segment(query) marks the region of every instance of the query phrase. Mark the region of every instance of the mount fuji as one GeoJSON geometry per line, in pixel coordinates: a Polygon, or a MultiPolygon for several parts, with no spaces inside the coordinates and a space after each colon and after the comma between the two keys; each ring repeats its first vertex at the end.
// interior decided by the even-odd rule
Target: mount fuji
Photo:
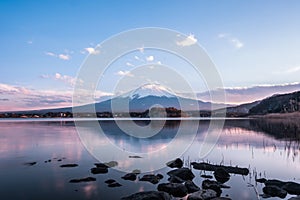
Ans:
{"type": "MultiPolygon", "coordinates": [[[[80,113],[92,113],[95,107],[96,112],[112,112],[112,104],[114,108],[113,111],[123,113],[121,112],[126,112],[125,108],[127,103],[129,107],[129,112],[143,112],[154,107],[159,107],[168,108],[172,107],[179,110],[188,111],[200,111],[211,110],[212,103],[188,98],[182,97],[178,95],[172,91],[160,85],[154,84],[148,84],[140,87],[136,89],[121,95],[113,97],[107,100],[93,104],[89,104],[76,107],[76,111],[80,113]]],[[[65,107],[67,108],[48,109],[32,111],[31,112],[42,114],[51,112],[55,113],[62,112],[72,112],[72,107],[65,107]]],[[[229,105],[223,104],[214,104],[216,109],[227,107],[229,105]]],[[[24,111],[21,113],[28,113],[29,111],[24,111]]]]}

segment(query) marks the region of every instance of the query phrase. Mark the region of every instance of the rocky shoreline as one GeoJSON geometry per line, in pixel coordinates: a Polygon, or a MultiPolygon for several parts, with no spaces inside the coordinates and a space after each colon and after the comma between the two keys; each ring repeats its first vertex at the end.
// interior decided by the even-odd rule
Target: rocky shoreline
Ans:
{"type": "MultiPolygon", "coordinates": [[[[191,168],[184,167],[184,163],[181,158],[177,158],[166,163],[167,168],[168,167],[172,169],[166,173],[168,182],[160,183],[165,176],[161,174],[143,174],[138,170],[123,175],[121,178],[127,181],[145,181],[157,186],[156,190],[139,192],[120,198],[124,200],[168,200],[176,198],[184,198],[188,200],[228,200],[232,199],[228,195],[222,196],[222,191],[232,187],[231,186],[224,184],[229,181],[232,174],[246,176],[249,174],[249,169],[245,168],[220,165],[215,165],[204,162],[191,162],[190,165],[194,170],[207,171],[212,171],[214,176],[206,175],[200,175],[204,179],[199,187],[193,180],[195,176],[191,168]]],[[[290,198],[289,200],[296,200],[300,199],[300,184],[290,181],[286,182],[274,179],[269,179],[261,178],[256,180],[257,183],[265,184],[262,190],[264,192],[258,196],[264,198],[275,197],[284,198],[288,195],[299,195],[290,198]]],[[[117,161],[113,161],[106,163],[95,163],[93,167],[90,170],[91,174],[95,175],[108,173],[109,169],[118,165],[117,161]]],[[[89,176],[87,177],[70,179],[68,182],[74,184],[84,182],[95,182],[97,177],[89,176]]],[[[113,179],[108,179],[103,182],[110,188],[123,186],[119,182],[113,179]]],[[[60,165],[61,168],[71,168],[78,167],[78,164],[69,163],[60,165]]],[[[32,166],[38,164],[38,162],[28,162],[23,165],[32,166]]],[[[61,161],[66,158],[55,158],[54,160],[61,161]]],[[[45,163],[51,162],[51,160],[46,160],[45,163]]]]}

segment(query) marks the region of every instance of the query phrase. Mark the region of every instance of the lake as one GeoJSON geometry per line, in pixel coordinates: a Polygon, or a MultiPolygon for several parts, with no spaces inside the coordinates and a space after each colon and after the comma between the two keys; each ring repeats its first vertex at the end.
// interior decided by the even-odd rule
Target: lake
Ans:
{"type": "MultiPolygon", "coordinates": [[[[140,177],[145,173],[161,173],[164,177],[159,183],[167,182],[168,177],[166,173],[172,169],[164,166],[166,162],[177,157],[182,158],[186,167],[190,167],[190,162],[197,161],[203,161],[215,164],[244,167],[249,168],[250,172],[248,176],[232,175],[227,183],[231,188],[222,190],[221,196],[228,196],[233,199],[258,199],[256,191],[261,195],[264,184],[256,183],[255,178],[277,179],[287,181],[300,182],[300,132],[299,121],[293,120],[232,119],[226,120],[223,128],[218,127],[208,133],[210,120],[170,120],[165,122],[158,120],[150,122],[141,120],[133,122],[126,120],[116,122],[111,120],[94,121],[85,120],[76,122],[50,119],[51,120],[0,120],[0,191],[1,199],[6,200],[20,199],[24,200],[43,199],[117,199],[141,191],[156,190],[158,184],[152,184],[148,182],[124,180],[120,178],[127,172],[137,169],[142,171],[140,177]],[[105,174],[91,174],[90,169],[98,162],[108,162],[115,161],[119,164],[111,169],[105,174]],[[97,178],[95,182],[69,183],[70,179],[88,177],[88,176],[97,178]],[[104,181],[108,179],[114,179],[123,186],[110,189],[104,181]],[[131,134],[138,134],[141,130],[147,130],[141,134],[151,134],[152,129],[157,134],[146,137],[136,137],[131,134]],[[201,157],[204,146],[204,140],[213,149],[205,151],[205,157],[201,157]],[[78,167],[68,168],[61,168],[61,164],[78,164],[78,167]],[[147,127],[147,129],[138,129],[137,127],[147,127]],[[209,134],[216,134],[211,139],[209,134]],[[216,144],[213,143],[216,138],[218,139],[216,144]]],[[[203,174],[212,175],[212,172],[207,172],[191,169],[195,175],[194,181],[199,187],[204,179],[199,175],[203,174]]],[[[293,197],[289,194],[286,199],[293,197]]]]}

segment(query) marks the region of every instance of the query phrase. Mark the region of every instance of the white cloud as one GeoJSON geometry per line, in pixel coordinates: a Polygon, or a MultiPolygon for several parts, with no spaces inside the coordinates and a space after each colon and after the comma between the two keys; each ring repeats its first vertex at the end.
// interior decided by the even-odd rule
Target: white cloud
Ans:
{"type": "Polygon", "coordinates": [[[175,43],[179,46],[189,46],[193,45],[197,43],[197,39],[194,37],[195,36],[191,34],[183,40],[182,41],[178,41],[175,43]]]}
{"type": "Polygon", "coordinates": [[[134,75],[129,71],[123,71],[121,70],[116,73],[116,74],[120,76],[124,76],[133,77],[134,75]]]}
{"type": "Polygon", "coordinates": [[[137,49],[142,53],[144,53],[144,47],[143,46],[139,48],[137,49]]]}
{"type": "Polygon", "coordinates": [[[27,44],[33,44],[33,42],[34,41],[31,40],[27,41],[27,44]]]}
{"type": "MultiPolygon", "coordinates": [[[[54,75],[42,75],[39,77],[46,79],[52,79],[57,81],[61,81],[71,86],[74,86],[77,80],[76,78],[71,76],[65,75],[63,75],[59,73],[55,73],[54,75]]],[[[82,82],[82,81],[83,80],[79,81],[82,82]]]]}
{"type": "Polygon", "coordinates": [[[66,54],[59,54],[58,57],[59,59],[66,60],[70,60],[70,56],[66,54]]]}
{"type": "Polygon", "coordinates": [[[234,38],[230,40],[234,46],[238,49],[242,48],[244,45],[241,41],[235,38],[234,38]]]}
{"type": "Polygon", "coordinates": [[[95,49],[96,48],[90,47],[83,49],[90,54],[91,54],[95,55],[100,53],[100,51],[95,49]]]}
{"type": "Polygon", "coordinates": [[[126,65],[130,67],[134,67],[136,65],[131,64],[133,63],[127,62],[126,61],[126,65]]]}
{"type": "Polygon", "coordinates": [[[56,57],[57,55],[52,52],[45,52],[45,54],[49,56],[56,57]]]}
{"type": "Polygon", "coordinates": [[[70,60],[70,58],[71,58],[69,54],[56,54],[52,52],[45,52],[45,55],[53,57],[56,57],[62,60],[70,60]]]}
{"type": "Polygon", "coordinates": [[[162,65],[161,61],[158,61],[157,64],[162,65]]]}
{"type": "Polygon", "coordinates": [[[153,61],[154,60],[154,56],[149,56],[145,58],[147,59],[146,60],[149,62],[153,61]]]}
{"type": "Polygon", "coordinates": [[[221,33],[216,36],[220,39],[223,39],[231,43],[235,48],[239,49],[243,47],[244,47],[244,43],[235,37],[230,36],[230,34],[225,33],[221,33]]]}

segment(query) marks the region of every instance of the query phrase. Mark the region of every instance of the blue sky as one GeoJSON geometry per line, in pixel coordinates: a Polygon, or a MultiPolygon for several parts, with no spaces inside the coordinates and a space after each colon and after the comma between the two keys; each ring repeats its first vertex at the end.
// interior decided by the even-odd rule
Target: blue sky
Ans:
{"type": "MultiPolygon", "coordinates": [[[[235,88],[265,85],[280,85],[298,82],[300,73],[300,22],[300,1],[239,1],[235,0],[219,1],[186,1],[156,0],[140,1],[136,0],[120,1],[80,1],[76,0],[50,1],[13,1],[5,0],[0,2],[0,52],[0,85],[1,103],[0,110],[29,109],[70,105],[71,100],[73,83],[79,68],[88,54],[95,46],[111,36],[130,29],[145,27],[159,27],[173,29],[188,35],[192,34],[207,52],[216,65],[223,79],[225,87],[235,88]]],[[[103,91],[103,96],[110,91],[103,91]]]]}

